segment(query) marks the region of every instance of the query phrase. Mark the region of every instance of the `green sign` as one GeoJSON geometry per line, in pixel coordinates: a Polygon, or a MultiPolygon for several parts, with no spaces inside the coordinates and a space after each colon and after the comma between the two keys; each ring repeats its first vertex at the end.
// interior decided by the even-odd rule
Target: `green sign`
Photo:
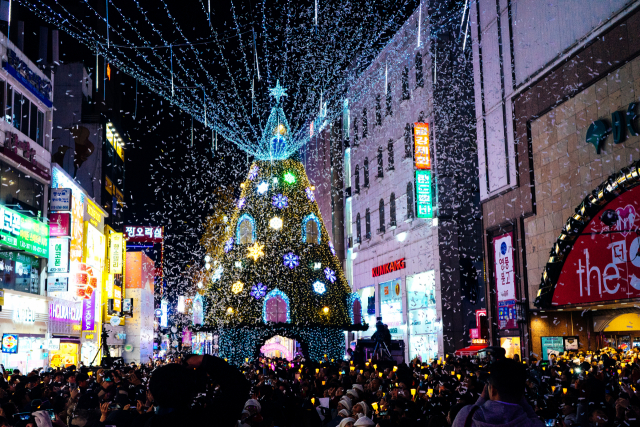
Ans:
{"type": "Polygon", "coordinates": [[[37,220],[21,214],[3,206],[0,206],[0,244],[24,251],[28,253],[43,257],[48,257],[49,227],[37,220]]]}
{"type": "Polygon", "coordinates": [[[416,170],[416,190],[417,212],[417,218],[432,218],[433,216],[432,196],[431,185],[431,170],[416,170]]]}

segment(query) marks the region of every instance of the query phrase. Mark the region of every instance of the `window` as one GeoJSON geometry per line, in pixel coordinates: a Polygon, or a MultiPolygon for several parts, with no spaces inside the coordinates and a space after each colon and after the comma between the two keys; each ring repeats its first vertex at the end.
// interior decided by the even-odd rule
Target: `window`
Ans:
{"type": "Polygon", "coordinates": [[[377,159],[377,178],[383,178],[384,174],[383,173],[383,148],[379,146],[378,150],[377,159]]]}
{"type": "Polygon", "coordinates": [[[238,244],[252,244],[255,240],[255,232],[254,221],[252,217],[247,214],[243,214],[240,218],[238,223],[236,241],[237,239],[238,244]]]}
{"type": "Polygon", "coordinates": [[[394,170],[394,150],[393,141],[389,140],[387,148],[388,154],[388,170],[394,170]]]}
{"type": "Polygon", "coordinates": [[[413,188],[413,184],[414,183],[410,182],[407,185],[407,190],[406,188],[407,196],[407,214],[406,219],[413,219],[414,217],[414,207],[413,188]]]}
{"type": "Polygon", "coordinates": [[[360,181],[359,183],[360,177],[360,172],[359,165],[356,165],[355,172],[355,194],[359,194],[360,192],[360,181]]]}
{"type": "Polygon", "coordinates": [[[385,218],[384,203],[384,199],[380,199],[379,206],[379,226],[378,233],[384,233],[385,231],[385,218]]]}
{"type": "Polygon", "coordinates": [[[290,321],[289,304],[289,299],[286,294],[285,294],[277,288],[275,288],[266,295],[263,304],[263,314],[265,323],[271,322],[276,323],[287,323],[290,321]]]}
{"type": "Polygon", "coordinates": [[[416,87],[424,87],[423,65],[422,55],[420,51],[416,55],[415,59],[416,79],[416,87]]]}
{"type": "Polygon", "coordinates": [[[368,158],[365,158],[364,163],[364,184],[363,184],[365,188],[369,188],[369,165],[368,158]]]}
{"type": "Polygon", "coordinates": [[[408,67],[405,67],[402,74],[402,100],[406,100],[410,99],[409,87],[409,83],[408,79],[409,71],[408,67]]]}
{"type": "Polygon", "coordinates": [[[358,119],[356,116],[354,119],[353,126],[354,133],[353,131],[354,141],[354,146],[357,146],[358,144],[359,138],[358,119]]]}
{"type": "Polygon", "coordinates": [[[361,217],[359,212],[356,217],[356,243],[361,243],[361,217]]]}
{"type": "Polygon", "coordinates": [[[392,92],[391,83],[387,83],[386,103],[386,116],[388,116],[392,115],[392,92]]]}
{"type": "Polygon", "coordinates": [[[303,238],[303,242],[314,244],[321,244],[320,225],[318,218],[312,213],[304,217],[302,224],[303,238]]]}
{"type": "Polygon", "coordinates": [[[390,196],[390,206],[389,210],[390,218],[390,226],[395,228],[396,224],[396,204],[395,193],[392,192],[390,196]]]}
{"type": "Polygon", "coordinates": [[[7,83],[7,96],[6,98],[7,100],[5,112],[5,121],[9,123],[13,123],[13,89],[11,85],[7,83]]]}
{"type": "Polygon", "coordinates": [[[366,138],[368,135],[368,124],[367,111],[365,107],[362,112],[362,128],[363,126],[362,133],[362,138],[366,138]]]}
{"type": "Polygon", "coordinates": [[[27,97],[16,91],[14,91],[11,85],[7,85],[7,96],[6,109],[4,106],[4,82],[0,80],[0,111],[4,108],[5,114],[4,115],[5,120],[18,130],[37,143],[42,146],[44,141],[44,112],[40,111],[36,104],[30,102],[27,97]]]}
{"type": "Polygon", "coordinates": [[[412,158],[413,154],[412,152],[411,137],[411,126],[408,122],[405,126],[404,135],[404,146],[405,150],[404,158],[412,158]]]}
{"type": "Polygon", "coordinates": [[[365,238],[367,239],[371,239],[371,229],[370,212],[369,208],[366,209],[365,218],[365,234],[366,232],[365,238]]]}
{"type": "Polygon", "coordinates": [[[377,94],[376,98],[375,113],[376,121],[376,125],[379,126],[382,124],[381,102],[381,96],[377,94]]]}
{"type": "Polygon", "coordinates": [[[361,303],[359,299],[354,299],[352,305],[352,309],[353,315],[352,322],[355,326],[361,324],[361,303]]]}
{"type": "Polygon", "coordinates": [[[3,162],[0,162],[0,175],[2,184],[0,187],[0,204],[7,205],[20,204],[20,208],[26,211],[30,211],[30,215],[37,216],[37,211],[43,210],[44,185],[32,178],[27,174],[25,174],[3,162]],[[19,187],[20,191],[16,191],[19,187]]]}

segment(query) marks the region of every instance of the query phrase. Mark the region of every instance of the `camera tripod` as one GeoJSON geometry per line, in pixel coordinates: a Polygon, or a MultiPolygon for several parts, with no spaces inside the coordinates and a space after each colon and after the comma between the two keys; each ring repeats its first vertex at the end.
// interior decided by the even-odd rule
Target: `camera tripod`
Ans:
{"type": "Polygon", "coordinates": [[[376,360],[393,360],[390,352],[388,348],[388,347],[384,341],[377,341],[377,342],[372,355],[372,359],[375,358],[379,351],[379,358],[376,360]]]}
{"type": "Polygon", "coordinates": [[[96,354],[91,362],[90,366],[94,366],[93,365],[98,355],[102,350],[103,354],[103,357],[110,357],[110,353],[109,349],[107,345],[107,339],[109,336],[103,325],[103,329],[101,333],[101,343],[99,348],[96,354]]]}

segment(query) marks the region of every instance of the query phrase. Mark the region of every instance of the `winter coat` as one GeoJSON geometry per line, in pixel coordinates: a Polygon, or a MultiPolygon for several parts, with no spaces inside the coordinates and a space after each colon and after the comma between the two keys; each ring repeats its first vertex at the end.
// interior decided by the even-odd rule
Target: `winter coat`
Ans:
{"type": "Polygon", "coordinates": [[[461,409],[454,421],[452,427],[465,427],[465,423],[468,416],[474,406],[478,407],[472,415],[471,427],[544,427],[545,424],[539,419],[529,404],[523,398],[519,404],[513,404],[497,401],[487,400],[481,397],[477,400],[475,405],[468,405],[461,409]]]}

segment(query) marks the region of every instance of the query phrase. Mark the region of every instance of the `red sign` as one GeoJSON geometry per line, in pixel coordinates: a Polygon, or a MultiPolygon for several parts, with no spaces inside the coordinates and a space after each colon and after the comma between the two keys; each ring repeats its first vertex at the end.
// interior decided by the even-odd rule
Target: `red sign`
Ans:
{"type": "Polygon", "coordinates": [[[430,154],[429,125],[428,123],[414,123],[414,136],[415,158],[415,165],[416,169],[424,169],[428,170],[431,169],[430,154]]]}
{"type": "Polygon", "coordinates": [[[497,292],[496,296],[498,308],[498,329],[512,329],[517,328],[516,307],[515,279],[513,241],[513,233],[510,232],[493,238],[494,258],[495,265],[494,270],[494,276],[497,292]]]}
{"type": "Polygon", "coordinates": [[[69,237],[71,234],[71,213],[51,213],[49,219],[50,237],[69,237]]]}
{"type": "Polygon", "coordinates": [[[403,258],[398,260],[379,266],[372,268],[372,276],[375,277],[406,268],[405,258],[403,258]]]}
{"type": "Polygon", "coordinates": [[[147,242],[152,243],[161,243],[163,240],[163,227],[143,226],[125,226],[125,236],[128,242],[145,243],[147,242]]]}
{"type": "Polygon", "coordinates": [[[618,222],[611,227],[605,226],[600,219],[601,213],[592,219],[576,241],[564,264],[555,289],[552,301],[552,305],[579,304],[623,299],[640,298],[640,238],[637,233],[640,225],[640,187],[635,187],[608,203],[603,209],[612,209],[618,214],[618,222]],[[607,234],[598,234],[612,231],[607,234]]]}

